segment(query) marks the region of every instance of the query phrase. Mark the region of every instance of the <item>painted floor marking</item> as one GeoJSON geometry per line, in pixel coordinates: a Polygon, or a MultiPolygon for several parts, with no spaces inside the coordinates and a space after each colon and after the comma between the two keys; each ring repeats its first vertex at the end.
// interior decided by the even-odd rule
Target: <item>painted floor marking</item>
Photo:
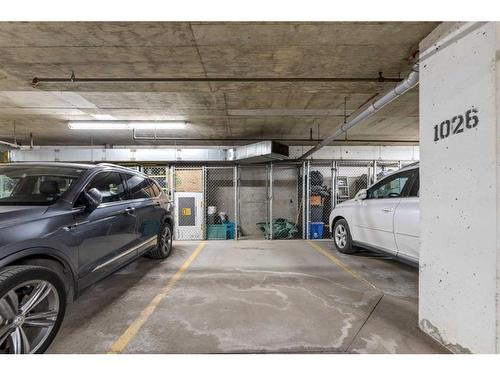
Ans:
{"type": "Polygon", "coordinates": [[[345,271],[364,283],[377,290],[380,291],[380,289],[370,282],[361,276],[344,263],[318,245],[311,241],[307,241],[308,244],[314,249],[332,261],[338,266],[345,271]]]}
{"type": "Polygon", "coordinates": [[[187,260],[185,261],[177,272],[153,299],[146,308],[142,311],[138,317],[125,331],[112,345],[107,354],[118,354],[122,352],[136,335],[152,314],[161,302],[168,294],[176,283],[182,276],[196,257],[197,257],[204,247],[207,241],[202,241],[196,248],[187,260]]]}

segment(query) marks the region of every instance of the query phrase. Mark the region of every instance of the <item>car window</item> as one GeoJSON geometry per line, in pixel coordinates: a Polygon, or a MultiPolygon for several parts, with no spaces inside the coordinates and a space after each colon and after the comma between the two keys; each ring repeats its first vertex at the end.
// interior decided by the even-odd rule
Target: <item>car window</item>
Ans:
{"type": "Polygon", "coordinates": [[[148,179],[137,175],[124,175],[127,182],[128,193],[129,199],[138,199],[156,197],[157,195],[154,189],[154,183],[148,179]]]}
{"type": "Polygon", "coordinates": [[[87,191],[93,188],[98,189],[102,195],[102,203],[105,203],[119,201],[125,199],[125,190],[123,182],[119,173],[115,172],[101,172],[92,179],[85,189],[87,191]]]}
{"type": "Polygon", "coordinates": [[[54,166],[8,166],[0,169],[0,205],[49,205],[55,202],[70,186],[79,176],[82,171],[81,169],[70,168],[54,166]]]}
{"type": "Polygon", "coordinates": [[[155,182],[150,179],[147,179],[148,188],[147,189],[148,193],[150,196],[150,197],[154,198],[159,196],[159,192],[157,191],[157,187],[155,183],[155,182]]]}
{"type": "Polygon", "coordinates": [[[375,199],[394,198],[401,197],[404,191],[406,185],[410,179],[411,175],[411,171],[407,171],[398,173],[383,180],[378,183],[368,190],[367,199],[375,199]]]}
{"type": "Polygon", "coordinates": [[[419,169],[415,169],[414,171],[415,176],[412,182],[412,184],[411,188],[408,193],[408,197],[418,197],[419,195],[419,169]]]}
{"type": "Polygon", "coordinates": [[[158,183],[152,180],[150,180],[151,184],[154,194],[155,197],[159,197],[162,192],[161,188],[159,187],[158,183]]]}

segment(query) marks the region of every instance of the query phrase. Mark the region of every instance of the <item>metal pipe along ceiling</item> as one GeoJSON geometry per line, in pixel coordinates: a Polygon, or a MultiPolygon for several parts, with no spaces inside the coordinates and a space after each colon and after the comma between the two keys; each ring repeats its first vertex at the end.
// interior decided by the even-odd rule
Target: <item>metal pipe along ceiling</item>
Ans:
{"type": "MultiPolygon", "coordinates": [[[[133,129],[133,139],[136,141],[160,141],[183,142],[198,142],[202,141],[219,142],[259,142],[264,141],[287,142],[318,142],[322,139],[312,138],[282,138],[284,137],[277,138],[269,137],[265,138],[247,137],[238,137],[202,138],[169,137],[159,136],[157,134],[142,136],[144,135],[138,135],[136,129],[133,129]]],[[[370,139],[353,139],[348,141],[342,140],[338,140],[339,143],[375,143],[379,142],[390,143],[413,144],[418,143],[418,141],[408,140],[386,139],[382,140],[370,139]]]]}
{"type": "Polygon", "coordinates": [[[302,155],[299,159],[305,159],[325,146],[329,145],[334,139],[343,134],[363,120],[377,112],[385,106],[417,85],[419,81],[419,66],[417,62],[413,66],[411,71],[407,77],[392,89],[384,94],[378,99],[373,102],[361,112],[348,120],[346,123],[342,124],[340,128],[332,134],[324,139],[311,149],[302,155]]]}
{"type": "Polygon", "coordinates": [[[15,143],[5,142],[7,141],[1,141],[0,139],[0,146],[4,146],[11,149],[18,149],[21,147],[15,143]]]}
{"type": "Polygon", "coordinates": [[[73,74],[69,77],[65,78],[61,77],[33,77],[31,86],[35,87],[42,83],[139,83],[157,82],[162,83],[194,83],[199,82],[218,83],[295,83],[308,83],[315,82],[320,83],[343,82],[349,83],[356,82],[380,83],[387,82],[401,82],[402,78],[390,77],[385,77],[380,72],[378,77],[240,77],[236,78],[232,77],[179,77],[177,78],[171,77],[91,77],[84,78],[77,77],[73,74]]]}

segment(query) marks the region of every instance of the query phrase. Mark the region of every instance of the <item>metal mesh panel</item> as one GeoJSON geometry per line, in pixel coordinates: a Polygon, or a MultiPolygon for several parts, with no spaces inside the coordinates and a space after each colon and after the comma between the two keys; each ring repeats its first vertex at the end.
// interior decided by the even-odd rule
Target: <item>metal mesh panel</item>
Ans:
{"type": "Polygon", "coordinates": [[[307,237],[310,239],[319,239],[328,238],[329,228],[329,217],[333,204],[333,188],[334,172],[333,163],[310,163],[307,183],[308,205],[308,211],[307,216],[308,220],[307,227],[307,237]]]}
{"type": "Polygon", "coordinates": [[[168,185],[169,177],[169,170],[168,166],[144,166],[142,169],[143,172],[151,178],[158,182],[163,191],[167,193],[169,184],[168,185]]]}
{"type": "Polygon", "coordinates": [[[269,166],[257,165],[259,166],[243,166],[239,167],[238,206],[239,225],[241,234],[240,239],[269,239],[269,207],[269,166]]]}
{"type": "Polygon", "coordinates": [[[354,198],[357,192],[362,189],[366,189],[371,184],[372,164],[371,162],[344,162],[337,162],[336,192],[336,204],[340,203],[346,200],[354,198]]]}
{"type": "Polygon", "coordinates": [[[205,236],[205,230],[204,185],[204,167],[199,166],[193,167],[184,166],[180,167],[173,167],[174,191],[173,197],[174,205],[174,238],[177,240],[202,240],[205,236]]]}
{"type": "Polygon", "coordinates": [[[398,161],[377,161],[376,164],[375,179],[374,183],[375,182],[392,173],[396,171],[402,167],[402,163],[398,161]]]}
{"type": "Polygon", "coordinates": [[[237,223],[235,205],[235,199],[236,189],[234,175],[234,167],[205,167],[205,197],[206,239],[211,240],[224,240],[235,239],[237,223]]]}
{"type": "Polygon", "coordinates": [[[301,177],[301,169],[300,165],[279,165],[273,165],[272,172],[272,191],[271,195],[272,219],[272,239],[302,239],[302,201],[303,199],[301,177]]]}

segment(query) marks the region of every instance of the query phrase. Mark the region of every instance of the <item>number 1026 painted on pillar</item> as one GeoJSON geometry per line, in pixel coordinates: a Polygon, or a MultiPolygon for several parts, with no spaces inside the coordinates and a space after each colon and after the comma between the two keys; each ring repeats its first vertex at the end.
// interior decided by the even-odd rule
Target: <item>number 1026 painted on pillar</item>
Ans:
{"type": "Polygon", "coordinates": [[[434,126],[434,142],[447,138],[450,136],[462,133],[466,130],[475,128],[479,123],[479,119],[478,108],[472,107],[463,114],[459,114],[452,117],[451,120],[447,120],[443,121],[439,124],[434,126]]]}

